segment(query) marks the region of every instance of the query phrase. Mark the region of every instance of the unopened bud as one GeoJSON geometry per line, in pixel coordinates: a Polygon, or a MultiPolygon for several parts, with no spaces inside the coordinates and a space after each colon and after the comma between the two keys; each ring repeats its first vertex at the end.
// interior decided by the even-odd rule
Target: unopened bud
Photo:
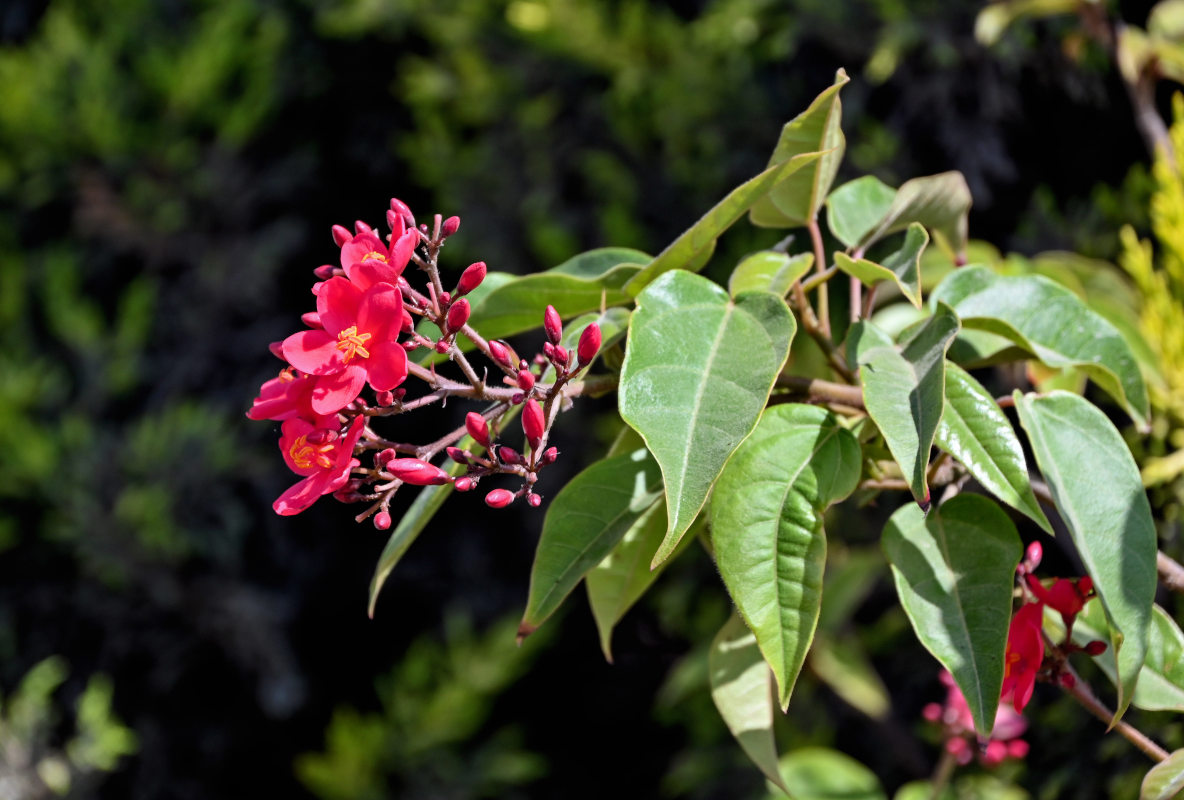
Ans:
{"type": "Polygon", "coordinates": [[[457,292],[458,296],[467,294],[479,286],[484,280],[487,274],[487,267],[485,262],[475,262],[465,269],[460,278],[457,285],[457,292]]]}
{"type": "Polygon", "coordinates": [[[1003,741],[997,740],[989,740],[981,757],[984,765],[991,766],[999,764],[1007,757],[1008,753],[1007,745],[1003,741]]]}
{"type": "Polygon", "coordinates": [[[525,400],[526,396],[523,392],[516,392],[511,397],[511,405],[520,405],[525,400]]]}
{"type": "Polygon", "coordinates": [[[390,514],[385,511],[380,511],[373,517],[373,523],[376,529],[381,530],[386,530],[390,528],[392,522],[390,514]]]}
{"type": "Polygon", "coordinates": [[[431,485],[441,485],[450,482],[451,478],[448,474],[439,468],[425,461],[414,458],[397,458],[388,464],[387,470],[398,479],[408,484],[424,486],[431,485]]]}
{"type": "Polygon", "coordinates": [[[395,400],[401,400],[405,397],[407,392],[406,388],[398,388],[392,391],[395,400]]]}
{"type": "Polygon", "coordinates": [[[425,235],[425,239],[429,233],[429,226],[425,223],[419,225],[418,228],[421,233],[425,235]]]}
{"type": "Polygon", "coordinates": [[[932,702],[925,705],[922,710],[921,714],[924,719],[930,722],[938,722],[941,718],[943,714],[943,709],[941,705],[937,703],[932,702]]]}
{"type": "Polygon", "coordinates": [[[375,465],[380,469],[385,469],[387,465],[397,457],[396,451],[392,448],[386,448],[375,455],[375,465]]]}
{"type": "Polygon", "coordinates": [[[361,220],[355,220],[355,230],[356,234],[370,233],[373,229],[367,223],[361,220]]]}
{"type": "Polygon", "coordinates": [[[404,350],[409,352],[414,350],[420,346],[420,343],[416,340],[412,339],[410,340],[406,340],[400,343],[404,350]]]}
{"type": "Polygon", "coordinates": [[[551,305],[547,305],[544,315],[544,330],[550,343],[556,345],[560,342],[562,334],[562,322],[557,310],[551,305]]]}
{"type": "Polygon", "coordinates": [[[314,271],[314,276],[321,280],[326,280],[333,276],[335,269],[338,269],[333,265],[327,264],[317,267],[314,271]]]}
{"type": "Polygon", "coordinates": [[[462,298],[453,303],[448,311],[446,321],[449,332],[454,332],[460,330],[467,322],[471,312],[471,308],[468,300],[462,298]]]}
{"type": "Polygon", "coordinates": [[[553,463],[557,460],[559,453],[557,447],[551,446],[544,451],[541,458],[543,464],[545,465],[553,463]]]}
{"type": "Polygon", "coordinates": [[[451,302],[451,296],[449,292],[441,292],[438,298],[439,303],[441,307],[447,307],[451,302]]]}
{"type": "Polygon", "coordinates": [[[1021,739],[1013,739],[1007,743],[1008,756],[1014,759],[1023,759],[1028,755],[1030,748],[1028,743],[1021,739]]]}
{"type": "Polygon", "coordinates": [[[510,351],[503,343],[490,340],[488,344],[489,353],[493,360],[503,367],[512,368],[514,364],[514,360],[512,360],[510,351]]]}
{"type": "Polygon", "coordinates": [[[485,503],[492,508],[503,508],[510,504],[514,499],[514,494],[506,489],[495,489],[488,493],[485,498],[485,503]]]}
{"type": "Polygon", "coordinates": [[[303,323],[310,328],[317,329],[323,329],[323,325],[321,322],[319,313],[315,312],[306,312],[301,318],[303,323]]]}
{"type": "Polygon", "coordinates": [[[454,483],[454,489],[459,492],[466,492],[471,490],[476,487],[476,482],[474,479],[467,477],[460,477],[454,483]]]}
{"type": "Polygon", "coordinates": [[[388,407],[394,404],[395,400],[394,393],[388,390],[386,391],[382,391],[376,392],[376,402],[379,407],[388,407]]]}
{"type": "Polygon", "coordinates": [[[1086,644],[1083,649],[1088,655],[1093,656],[1101,655],[1107,649],[1107,645],[1105,642],[1098,640],[1093,640],[1086,644]]]}
{"type": "Polygon", "coordinates": [[[545,430],[545,419],[543,410],[540,404],[534,400],[526,400],[523,406],[521,421],[523,430],[532,451],[537,449],[545,430]]]}
{"type": "Polygon", "coordinates": [[[584,367],[591,363],[600,349],[602,339],[599,324],[593,323],[585,328],[580,337],[577,348],[577,354],[579,365],[584,367]]]}
{"type": "Polygon", "coordinates": [[[396,198],[391,198],[390,205],[391,210],[398,214],[402,217],[408,227],[415,227],[415,218],[408,206],[400,200],[396,198]]]}
{"type": "Polygon", "coordinates": [[[332,225],[332,232],[333,238],[337,246],[341,247],[353,238],[353,234],[346,228],[340,225],[332,225]]]}
{"type": "Polygon", "coordinates": [[[1042,559],[1042,546],[1039,541],[1034,541],[1027,546],[1024,563],[1030,571],[1038,567],[1042,559]]]}
{"type": "Polygon", "coordinates": [[[441,227],[441,236],[445,238],[452,236],[458,231],[460,223],[460,218],[457,216],[451,216],[445,219],[441,227]]]}
{"type": "Polygon", "coordinates": [[[528,393],[532,390],[535,384],[535,376],[528,370],[519,370],[517,377],[517,384],[519,388],[528,393]]]}
{"type": "Polygon", "coordinates": [[[515,450],[507,446],[499,446],[496,450],[498,458],[503,464],[510,465],[519,465],[523,463],[522,456],[515,450]]]}
{"type": "Polygon", "coordinates": [[[449,458],[458,464],[467,465],[470,463],[468,458],[462,449],[455,447],[447,447],[446,452],[449,458]]]}
{"type": "Polygon", "coordinates": [[[402,312],[402,317],[400,329],[401,333],[411,333],[414,329],[415,324],[412,316],[405,308],[402,312]]]}
{"type": "Polygon", "coordinates": [[[566,366],[569,362],[569,354],[565,347],[556,345],[554,348],[554,360],[557,365],[566,366]]]}
{"type": "Polygon", "coordinates": [[[547,360],[554,360],[555,350],[555,346],[549,341],[544,343],[543,348],[543,354],[547,360]]]}
{"type": "Polygon", "coordinates": [[[530,506],[536,508],[541,505],[542,499],[540,495],[534,493],[530,493],[527,497],[527,501],[530,506]]]}
{"type": "Polygon", "coordinates": [[[1057,677],[1058,682],[1064,689],[1073,689],[1076,684],[1076,678],[1072,673],[1066,672],[1060,672],[1057,677]]]}
{"type": "Polygon", "coordinates": [[[440,354],[445,354],[449,352],[451,345],[446,339],[442,339],[436,342],[435,347],[436,352],[440,354]]]}
{"type": "Polygon", "coordinates": [[[468,433],[477,443],[487,448],[490,444],[488,423],[482,415],[476,412],[468,412],[465,419],[465,426],[468,433]]]}

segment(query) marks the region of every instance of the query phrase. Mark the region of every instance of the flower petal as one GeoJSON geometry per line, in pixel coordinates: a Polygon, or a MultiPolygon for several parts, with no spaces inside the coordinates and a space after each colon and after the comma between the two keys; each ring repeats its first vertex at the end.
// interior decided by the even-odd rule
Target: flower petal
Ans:
{"type": "Polygon", "coordinates": [[[307,509],[321,496],[327,492],[323,491],[326,485],[326,473],[318,472],[317,474],[307,477],[287,489],[273,504],[273,509],[277,514],[288,516],[297,514],[307,509]]]}
{"type": "Polygon", "coordinates": [[[326,375],[339,372],[344,365],[343,354],[336,346],[336,337],[325,331],[313,329],[296,333],[285,339],[281,346],[285,359],[294,367],[302,372],[314,375],[326,375]]]}
{"type": "Polygon", "coordinates": [[[336,276],[322,284],[321,288],[317,295],[317,310],[322,324],[327,332],[335,336],[343,330],[356,324],[358,307],[363,293],[345,277],[336,276]]]}
{"type": "Polygon", "coordinates": [[[367,372],[366,367],[356,364],[349,364],[339,373],[318,378],[316,387],[313,391],[311,404],[313,411],[319,414],[330,414],[340,410],[357,398],[366,382],[367,372]]]}
{"type": "Polygon", "coordinates": [[[379,344],[370,350],[371,354],[367,361],[369,384],[377,391],[389,391],[401,384],[406,378],[408,373],[406,352],[401,345],[392,341],[379,344]]]}
{"type": "Polygon", "coordinates": [[[382,256],[383,261],[388,257],[388,248],[376,234],[369,232],[364,232],[356,235],[342,246],[340,254],[341,264],[348,276],[353,265],[366,261],[368,255],[376,253],[382,256]]]}
{"type": "Polygon", "coordinates": [[[407,230],[391,243],[389,264],[396,276],[401,275],[409,262],[412,254],[420,239],[419,233],[416,229],[412,228],[407,230]]]}
{"type": "Polygon", "coordinates": [[[403,304],[401,294],[395,287],[388,283],[378,283],[366,291],[362,298],[358,311],[357,326],[360,333],[370,333],[373,337],[367,344],[368,349],[379,344],[396,338],[402,326],[403,304]]]}

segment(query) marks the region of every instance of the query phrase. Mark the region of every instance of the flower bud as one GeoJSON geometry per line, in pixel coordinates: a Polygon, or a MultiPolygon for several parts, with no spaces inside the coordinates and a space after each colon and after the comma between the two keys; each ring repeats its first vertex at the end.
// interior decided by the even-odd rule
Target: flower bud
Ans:
{"type": "Polygon", "coordinates": [[[386,511],[380,511],[374,516],[373,521],[374,527],[379,530],[386,530],[390,528],[392,522],[390,514],[386,511]]]}
{"type": "Polygon", "coordinates": [[[1072,673],[1066,672],[1060,672],[1057,677],[1058,682],[1064,689],[1073,689],[1076,685],[1076,678],[1072,673]]]}
{"type": "Polygon", "coordinates": [[[401,400],[405,397],[407,392],[406,388],[401,387],[393,390],[393,395],[395,400],[401,400]]]}
{"type": "Polygon", "coordinates": [[[453,303],[448,311],[446,322],[449,332],[454,332],[460,330],[467,322],[471,312],[471,308],[468,300],[462,298],[453,303]]]}
{"type": "Polygon", "coordinates": [[[554,360],[555,350],[555,346],[549,341],[544,343],[543,348],[543,354],[547,360],[554,360]]]}
{"type": "Polygon", "coordinates": [[[319,313],[315,312],[307,312],[301,316],[302,321],[307,327],[315,329],[323,329],[323,325],[321,322],[319,313]]]}
{"type": "Polygon", "coordinates": [[[412,316],[405,308],[402,313],[402,317],[400,329],[400,333],[410,333],[414,331],[415,324],[412,316]]]}
{"type": "Polygon", "coordinates": [[[337,268],[333,265],[329,264],[318,266],[314,271],[314,276],[321,280],[326,280],[333,276],[334,272],[337,268]]]}
{"type": "Polygon", "coordinates": [[[340,225],[332,225],[332,232],[333,238],[337,246],[341,247],[353,238],[353,234],[346,228],[340,225]]]}
{"type": "Polygon", "coordinates": [[[476,412],[468,412],[465,419],[465,426],[468,433],[477,443],[485,447],[489,447],[490,443],[488,423],[482,415],[476,412]]]}
{"type": "Polygon", "coordinates": [[[401,234],[405,229],[405,225],[401,217],[393,209],[388,209],[386,212],[386,220],[389,228],[396,234],[401,234]]]}
{"type": "Polygon", "coordinates": [[[1042,559],[1042,546],[1039,541],[1034,541],[1027,546],[1024,562],[1028,569],[1032,570],[1038,567],[1042,559]]]}
{"type": "Polygon", "coordinates": [[[511,405],[520,405],[525,400],[526,396],[523,392],[516,392],[511,397],[511,405]]]}
{"type": "Polygon", "coordinates": [[[542,499],[540,495],[534,493],[530,493],[527,497],[527,501],[530,506],[536,508],[541,505],[542,499]]]}
{"type": "Polygon", "coordinates": [[[442,339],[436,342],[435,347],[436,352],[443,355],[449,352],[451,345],[446,339],[442,339]]]}
{"type": "Polygon", "coordinates": [[[394,404],[395,400],[394,393],[388,390],[386,391],[382,391],[376,392],[376,403],[381,407],[388,407],[394,404]]]}
{"type": "Polygon", "coordinates": [[[519,465],[523,464],[522,456],[515,450],[507,446],[499,446],[496,450],[498,459],[504,464],[509,465],[519,465]]]}
{"type": "Polygon", "coordinates": [[[1028,743],[1021,739],[1013,739],[1007,743],[1008,756],[1014,759],[1023,759],[1028,755],[1030,748],[1028,743]]]}
{"type": "Polygon", "coordinates": [[[390,205],[391,210],[398,214],[405,222],[408,227],[415,227],[415,218],[408,206],[400,200],[396,198],[391,198],[390,205]]]}
{"type": "Polygon", "coordinates": [[[517,377],[517,384],[519,388],[528,393],[532,390],[535,384],[535,376],[528,370],[519,370],[517,377]]]}
{"type": "Polygon", "coordinates": [[[441,292],[438,299],[441,307],[444,308],[448,307],[451,302],[451,296],[449,292],[441,292]]]}
{"type": "Polygon", "coordinates": [[[1003,742],[998,740],[989,740],[981,757],[984,765],[991,766],[999,764],[1007,757],[1008,753],[1007,745],[1003,742]]]}
{"type": "Polygon", "coordinates": [[[375,457],[375,465],[380,469],[385,469],[387,465],[397,457],[396,451],[392,448],[387,448],[377,453],[375,457]]]}
{"type": "Polygon", "coordinates": [[[421,486],[446,484],[451,481],[451,477],[441,469],[427,462],[414,458],[396,458],[388,464],[387,470],[398,479],[408,484],[421,486]]]}
{"type": "Polygon", "coordinates": [[[485,503],[492,508],[503,508],[510,504],[514,499],[514,494],[506,489],[495,489],[488,493],[485,498],[485,503]]]}
{"type": "Polygon", "coordinates": [[[516,359],[512,360],[509,348],[502,343],[491,339],[488,343],[489,353],[493,360],[503,367],[512,368],[516,359]]]}
{"type": "Polygon", "coordinates": [[[457,285],[457,296],[467,294],[479,286],[484,280],[487,274],[487,267],[485,262],[475,262],[465,269],[460,278],[457,285]]]}
{"type": "Polygon", "coordinates": [[[420,343],[416,340],[406,340],[400,343],[404,350],[409,352],[414,350],[420,346],[420,343]]]}
{"type": "Polygon", "coordinates": [[[547,465],[555,462],[559,454],[557,447],[551,446],[544,451],[541,458],[542,464],[547,465]]]}
{"type": "Polygon", "coordinates": [[[547,305],[544,315],[544,330],[548,339],[552,345],[556,345],[560,342],[562,333],[562,322],[557,310],[551,305],[547,305]]]}
{"type": "Polygon", "coordinates": [[[358,235],[372,232],[372,228],[365,222],[361,220],[355,220],[355,231],[358,235]]]}
{"type": "Polygon", "coordinates": [[[537,401],[527,399],[523,405],[522,415],[521,419],[523,431],[532,450],[537,450],[545,430],[545,419],[543,409],[537,401]]]}
{"type": "Polygon", "coordinates": [[[599,324],[593,323],[585,328],[580,337],[577,349],[578,364],[583,367],[589,365],[600,349],[602,339],[599,324]]]}
{"type": "Polygon", "coordinates": [[[943,709],[941,705],[932,701],[924,706],[921,713],[923,718],[930,722],[938,722],[942,717],[943,713],[943,709]]]}
{"type": "Polygon", "coordinates": [[[460,477],[454,483],[454,489],[458,492],[466,492],[475,488],[477,482],[473,479],[469,477],[460,477]]]}
{"type": "Polygon", "coordinates": [[[471,462],[462,449],[455,447],[447,447],[446,452],[449,458],[458,464],[467,465],[471,462]]]}
{"type": "Polygon", "coordinates": [[[554,348],[554,352],[553,359],[556,364],[560,366],[566,366],[569,362],[569,354],[565,347],[556,345],[554,348]]]}
{"type": "Polygon", "coordinates": [[[1086,644],[1083,649],[1088,655],[1093,656],[1101,655],[1107,649],[1107,645],[1105,642],[1098,640],[1093,640],[1086,644]]]}
{"type": "Polygon", "coordinates": [[[458,231],[460,223],[460,218],[457,216],[451,216],[445,219],[441,227],[441,237],[446,238],[452,236],[458,231]]]}

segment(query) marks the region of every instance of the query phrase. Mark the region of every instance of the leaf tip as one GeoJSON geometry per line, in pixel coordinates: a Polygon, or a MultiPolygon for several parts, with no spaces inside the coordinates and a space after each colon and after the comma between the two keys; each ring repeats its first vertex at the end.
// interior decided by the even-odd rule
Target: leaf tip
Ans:
{"type": "Polygon", "coordinates": [[[916,500],[923,514],[928,514],[928,513],[932,506],[931,495],[928,489],[923,497],[916,500]]]}
{"type": "Polygon", "coordinates": [[[519,626],[516,637],[516,644],[520,647],[526,638],[537,630],[538,626],[528,623],[524,620],[519,626]]]}

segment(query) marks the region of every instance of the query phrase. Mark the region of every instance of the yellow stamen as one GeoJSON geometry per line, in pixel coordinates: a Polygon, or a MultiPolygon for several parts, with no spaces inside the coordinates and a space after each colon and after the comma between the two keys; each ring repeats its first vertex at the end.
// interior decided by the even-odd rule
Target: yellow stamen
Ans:
{"type": "Polygon", "coordinates": [[[379,260],[386,263],[388,260],[386,255],[377,251],[370,251],[360,260],[364,262],[368,260],[379,260]]]}
{"type": "Polygon", "coordinates": [[[321,468],[328,468],[333,466],[332,454],[335,448],[332,443],[315,446],[307,443],[307,436],[299,436],[289,450],[289,454],[294,464],[301,469],[307,469],[312,467],[314,463],[321,468]]]}
{"type": "Polygon", "coordinates": [[[287,367],[280,371],[278,378],[284,383],[296,381],[295,375],[293,373],[293,368],[287,367]]]}
{"type": "Polygon", "coordinates": [[[347,364],[356,354],[367,359],[370,355],[368,351],[364,346],[366,342],[372,338],[372,334],[368,333],[358,334],[356,326],[351,326],[338,334],[339,341],[336,347],[344,353],[344,360],[347,364]]]}

